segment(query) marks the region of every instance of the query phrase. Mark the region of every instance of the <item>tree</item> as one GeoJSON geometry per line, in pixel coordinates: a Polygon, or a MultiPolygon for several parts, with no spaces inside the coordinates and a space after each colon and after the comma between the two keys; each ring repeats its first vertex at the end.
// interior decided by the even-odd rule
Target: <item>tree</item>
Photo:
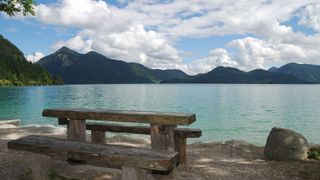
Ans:
{"type": "Polygon", "coordinates": [[[35,14],[33,6],[34,2],[33,0],[0,0],[0,11],[2,11],[9,15],[9,16],[13,16],[17,14],[16,13],[22,12],[24,16],[25,16],[29,14],[33,15],[35,14]]]}

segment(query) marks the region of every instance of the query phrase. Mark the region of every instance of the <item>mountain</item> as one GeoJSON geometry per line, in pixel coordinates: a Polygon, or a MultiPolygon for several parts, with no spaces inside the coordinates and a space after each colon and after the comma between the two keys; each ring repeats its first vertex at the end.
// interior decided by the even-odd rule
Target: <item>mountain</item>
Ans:
{"type": "Polygon", "coordinates": [[[50,74],[40,66],[31,63],[26,60],[22,52],[13,44],[9,40],[5,39],[1,34],[0,37],[0,86],[20,85],[49,85],[57,81],[53,80],[50,74]]]}
{"type": "Polygon", "coordinates": [[[81,54],[66,47],[63,47],[54,53],[39,60],[37,64],[38,64],[46,69],[53,75],[62,77],[63,81],[67,84],[97,84],[120,83],[156,83],[161,81],[170,79],[175,78],[183,78],[188,76],[185,73],[179,70],[167,70],[151,69],[137,63],[129,63],[119,60],[111,59],[104,56],[96,52],[90,52],[85,54],[81,54]]]}
{"type": "Polygon", "coordinates": [[[293,75],[294,76],[302,80],[311,82],[316,83],[320,83],[320,66],[318,65],[304,64],[290,63],[278,68],[274,69],[269,69],[270,72],[280,73],[293,75]]]}
{"type": "Polygon", "coordinates": [[[293,75],[276,73],[271,72],[260,69],[257,69],[249,72],[245,72],[235,68],[227,67],[222,67],[220,66],[207,73],[188,77],[189,78],[178,78],[169,80],[165,80],[160,83],[224,83],[257,84],[308,84],[309,82],[299,79],[293,75]]]}

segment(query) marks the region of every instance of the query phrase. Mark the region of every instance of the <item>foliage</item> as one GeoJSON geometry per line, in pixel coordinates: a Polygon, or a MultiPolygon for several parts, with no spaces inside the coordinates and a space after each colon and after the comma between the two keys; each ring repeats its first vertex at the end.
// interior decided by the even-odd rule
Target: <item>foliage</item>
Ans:
{"type": "Polygon", "coordinates": [[[17,14],[15,13],[23,12],[21,13],[25,16],[28,14],[34,15],[35,14],[33,6],[33,0],[0,0],[0,11],[2,11],[9,15],[9,16],[13,16],[17,14]]]}
{"type": "Polygon", "coordinates": [[[271,69],[271,71],[278,73],[290,74],[302,80],[314,83],[320,83],[320,67],[319,65],[303,64],[290,63],[278,68],[271,69]]]}
{"type": "Polygon", "coordinates": [[[320,159],[320,149],[310,149],[310,151],[308,153],[308,158],[311,159],[320,159]]]}
{"type": "Polygon", "coordinates": [[[309,82],[299,79],[293,75],[277,73],[269,72],[261,69],[257,69],[249,72],[245,72],[235,68],[227,67],[218,67],[207,73],[195,75],[196,76],[190,76],[186,78],[174,79],[160,82],[163,83],[226,83],[249,84],[308,84],[309,82]]]}
{"type": "MultiPolygon", "coordinates": [[[[27,61],[24,57],[22,52],[14,45],[9,41],[4,38],[0,34],[0,86],[11,86],[34,85],[49,85],[54,83],[52,78],[50,74],[40,66],[27,61]]],[[[62,82],[58,79],[54,82],[60,83],[62,82]]]]}

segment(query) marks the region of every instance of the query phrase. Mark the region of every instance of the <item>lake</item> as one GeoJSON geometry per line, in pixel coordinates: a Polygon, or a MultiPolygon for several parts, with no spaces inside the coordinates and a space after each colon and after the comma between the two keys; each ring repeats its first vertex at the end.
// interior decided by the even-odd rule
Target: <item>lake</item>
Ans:
{"type": "Polygon", "coordinates": [[[45,118],[40,115],[44,108],[70,107],[93,108],[101,108],[125,110],[141,110],[179,112],[191,112],[196,113],[197,121],[191,126],[202,129],[203,135],[199,140],[204,142],[219,141],[223,141],[233,139],[241,139],[259,145],[264,145],[270,129],[274,126],[289,128],[297,131],[301,133],[307,138],[309,142],[320,143],[320,85],[269,85],[205,84],[135,84],[117,85],[113,84],[111,85],[75,85],[53,86],[31,87],[0,87],[0,119],[12,119],[16,118],[21,119],[23,125],[36,124],[50,124],[57,125],[57,120],[54,118],[45,118]]]}

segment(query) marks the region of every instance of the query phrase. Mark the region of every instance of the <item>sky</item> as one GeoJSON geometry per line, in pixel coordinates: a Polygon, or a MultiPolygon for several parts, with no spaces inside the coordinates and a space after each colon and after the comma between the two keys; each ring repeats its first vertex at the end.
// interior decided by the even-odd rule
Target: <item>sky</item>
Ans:
{"type": "Polygon", "coordinates": [[[41,58],[54,52],[63,46],[66,46],[81,53],[95,51],[111,58],[140,63],[150,68],[169,69],[180,69],[189,74],[205,73],[218,66],[234,67],[246,71],[259,68],[266,69],[273,67],[278,67],[290,62],[314,64],[320,64],[320,0],[194,0],[95,0],[37,0],[34,8],[36,16],[26,16],[18,15],[12,18],[0,12],[0,33],[20,48],[29,61],[35,62],[41,58]]]}

